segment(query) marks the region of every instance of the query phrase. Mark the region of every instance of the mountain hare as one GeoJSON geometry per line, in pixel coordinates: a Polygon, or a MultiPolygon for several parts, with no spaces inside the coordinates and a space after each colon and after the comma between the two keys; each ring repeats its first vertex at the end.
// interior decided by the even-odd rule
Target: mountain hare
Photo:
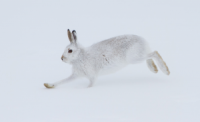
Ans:
{"type": "Polygon", "coordinates": [[[68,36],[70,43],[65,49],[65,50],[61,58],[62,62],[69,63],[73,65],[73,69],[72,73],[69,77],[58,82],[51,84],[47,83],[43,83],[46,88],[52,88],[63,83],[68,82],[80,77],[87,77],[90,81],[90,83],[88,87],[92,86],[97,77],[97,76],[110,73],[118,70],[124,67],[129,64],[134,64],[146,60],[148,68],[153,72],[157,74],[158,70],[153,60],[155,60],[161,70],[164,74],[169,75],[170,73],[168,68],[166,64],[163,60],[160,55],[157,51],[151,52],[147,42],[142,38],[138,36],[134,35],[126,35],[114,37],[97,43],[87,48],[82,47],[77,41],[77,35],[75,30],[73,30],[71,34],[69,28],[68,31],[68,36]]]}

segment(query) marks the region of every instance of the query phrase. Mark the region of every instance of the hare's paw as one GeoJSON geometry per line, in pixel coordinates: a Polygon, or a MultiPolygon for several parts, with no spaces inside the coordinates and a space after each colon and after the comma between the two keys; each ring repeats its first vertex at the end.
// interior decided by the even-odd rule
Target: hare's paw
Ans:
{"type": "Polygon", "coordinates": [[[47,88],[54,88],[54,85],[52,84],[44,83],[44,86],[47,88]]]}
{"type": "Polygon", "coordinates": [[[155,52],[157,55],[159,59],[159,61],[161,65],[161,69],[163,72],[164,73],[167,75],[171,74],[170,73],[168,66],[166,64],[160,55],[156,50],[155,52]]]}

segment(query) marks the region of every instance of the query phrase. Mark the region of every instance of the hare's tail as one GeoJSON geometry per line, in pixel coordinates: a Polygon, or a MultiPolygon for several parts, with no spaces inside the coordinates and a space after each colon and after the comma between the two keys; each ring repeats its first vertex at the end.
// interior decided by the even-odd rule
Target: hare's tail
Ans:
{"type": "Polygon", "coordinates": [[[166,64],[160,55],[157,51],[153,51],[155,52],[148,54],[147,64],[149,68],[152,72],[157,73],[158,71],[158,70],[152,59],[154,59],[158,65],[158,66],[161,70],[161,71],[167,75],[171,74],[170,73],[170,72],[167,65],[166,64]]]}

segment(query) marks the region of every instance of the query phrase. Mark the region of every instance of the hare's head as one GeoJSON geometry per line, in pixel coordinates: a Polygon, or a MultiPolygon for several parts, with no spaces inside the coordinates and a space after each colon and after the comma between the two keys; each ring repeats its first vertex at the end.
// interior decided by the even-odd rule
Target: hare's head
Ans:
{"type": "Polygon", "coordinates": [[[78,58],[78,56],[80,52],[80,48],[78,44],[77,43],[77,35],[75,30],[72,31],[72,34],[68,28],[68,36],[70,43],[65,49],[65,50],[61,58],[62,61],[66,63],[70,63],[78,58]]]}

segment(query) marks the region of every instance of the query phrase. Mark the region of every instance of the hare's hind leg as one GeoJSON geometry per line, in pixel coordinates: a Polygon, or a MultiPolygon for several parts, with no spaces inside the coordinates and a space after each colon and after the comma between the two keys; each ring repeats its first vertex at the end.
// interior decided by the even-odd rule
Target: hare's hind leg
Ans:
{"type": "Polygon", "coordinates": [[[160,55],[157,51],[155,51],[153,52],[149,54],[148,54],[147,58],[149,59],[147,60],[151,59],[155,59],[158,65],[162,72],[166,74],[167,75],[171,74],[170,73],[170,72],[167,65],[166,64],[160,55]]]}
{"type": "Polygon", "coordinates": [[[157,67],[152,59],[148,59],[146,60],[147,64],[147,65],[151,72],[152,71],[153,73],[157,73],[158,71],[157,67]]]}

